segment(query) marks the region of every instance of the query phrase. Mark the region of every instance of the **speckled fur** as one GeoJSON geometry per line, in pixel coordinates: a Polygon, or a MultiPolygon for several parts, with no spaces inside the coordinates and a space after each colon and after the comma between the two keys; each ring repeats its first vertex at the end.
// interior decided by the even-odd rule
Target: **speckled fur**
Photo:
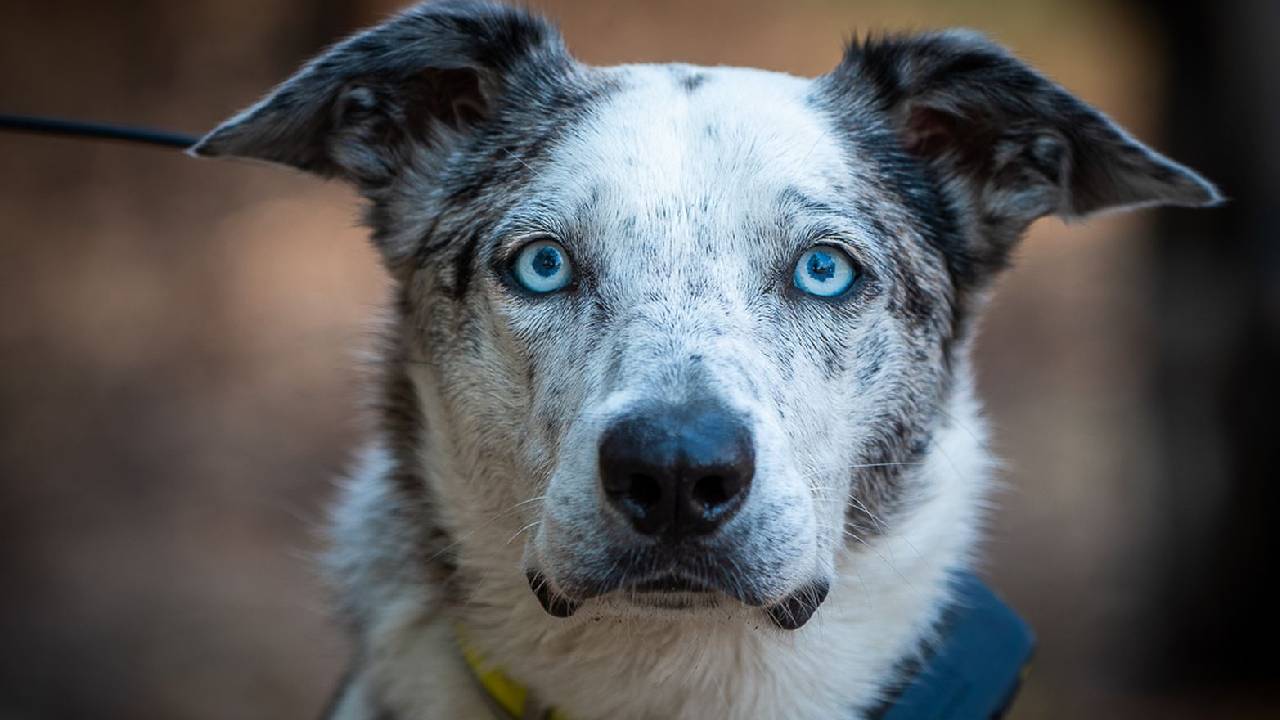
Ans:
{"type": "Polygon", "coordinates": [[[1152,204],[1210,205],[1218,195],[1204,180],[1141,145],[1071,95],[975,34],[948,33],[857,42],[834,72],[813,80],[754,70],[676,65],[592,68],[573,60],[553,27],[519,10],[467,2],[427,3],[332,48],[258,104],[211,132],[194,153],[264,159],[352,182],[368,201],[368,220],[395,287],[378,391],[380,430],[337,504],[331,566],[356,643],[350,677],[331,714],[338,719],[486,717],[485,704],[456,647],[459,627],[478,651],[573,718],[854,718],[891,688],[897,668],[922,650],[947,600],[949,576],[972,561],[992,465],[970,379],[971,320],[1017,239],[1034,218],[1152,204]],[[656,597],[618,589],[658,560],[603,502],[596,471],[597,440],[608,422],[638,405],[707,395],[748,419],[756,449],[756,479],[742,510],[684,568],[726,588],[724,595],[656,597]],[[574,260],[576,284],[567,292],[538,297],[520,289],[505,268],[523,241],[542,234],[556,236],[574,260]],[[863,271],[852,292],[835,302],[803,296],[789,282],[797,256],[816,241],[843,246],[863,271]],[[831,589],[812,620],[794,632],[775,628],[763,610],[820,584],[831,589]],[[530,590],[527,574],[578,611],[569,618],[549,617],[530,590]]]}

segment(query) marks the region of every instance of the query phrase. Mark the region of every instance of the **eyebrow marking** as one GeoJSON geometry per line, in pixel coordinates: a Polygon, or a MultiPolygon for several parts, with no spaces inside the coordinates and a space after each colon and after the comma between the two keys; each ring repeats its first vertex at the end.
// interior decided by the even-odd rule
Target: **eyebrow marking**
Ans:
{"type": "Polygon", "coordinates": [[[795,186],[787,186],[779,193],[778,204],[796,214],[807,212],[821,214],[842,216],[847,215],[848,211],[812,197],[808,195],[795,186]]]}
{"type": "Polygon", "coordinates": [[[856,200],[851,206],[835,205],[813,197],[794,186],[788,186],[779,193],[778,203],[792,216],[808,214],[840,218],[846,219],[855,223],[877,237],[884,238],[892,237],[893,233],[872,204],[863,199],[856,200]]]}

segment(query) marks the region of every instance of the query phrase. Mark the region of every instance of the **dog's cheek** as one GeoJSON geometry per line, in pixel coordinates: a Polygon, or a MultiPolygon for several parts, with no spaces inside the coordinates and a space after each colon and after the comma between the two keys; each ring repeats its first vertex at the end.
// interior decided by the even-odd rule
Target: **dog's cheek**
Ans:
{"type": "Polygon", "coordinates": [[[602,571],[612,564],[610,534],[596,489],[596,465],[594,448],[599,429],[587,412],[570,423],[561,444],[565,451],[557,457],[554,469],[537,495],[545,498],[539,505],[538,524],[526,539],[530,551],[527,559],[538,569],[561,583],[576,586],[580,580],[596,571],[602,571]]]}
{"type": "MultiPolygon", "coordinates": [[[[478,292],[459,302],[444,296],[444,284],[435,283],[431,295],[421,295],[422,319],[416,319],[416,329],[422,333],[418,350],[424,358],[421,376],[429,385],[424,403],[440,405],[427,429],[436,438],[447,438],[456,467],[451,470],[465,485],[458,490],[484,505],[504,508],[526,497],[534,477],[545,477],[547,470],[540,451],[527,454],[523,443],[531,398],[524,381],[527,365],[523,351],[488,296],[478,292]]],[[[428,283],[419,283],[419,290],[428,288],[428,283]]]]}
{"type": "Polygon", "coordinates": [[[820,554],[830,555],[847,543],[845,521],[860,463],[889,415],[897,414],[899,406],[910,402],[903,391],[906,384],[896,368],[902,364],[902,355],[909,354],[893,321],[881,308],[873,307],[852,326],[819,324],[827,318],[813,313],[805,328],[822,328],[813,334],[819,342],[798,343],[802,350],[792,357],[792,381],[786,384],[779,400],[796,466],[803,469],[813,499],[820,554]]]}
{"type": "Polygon", "coordinates": [[[522,417],[527,418],[521,442],[529,447],[530,459],[557,466],[561,454],[569,444],[566,438],[575,417],[579,416],[588,398],[599,394],[601,372],[593,362],[581,309],[581,303],[569,301],[550,309],[539,321],[539,333],[528,338],[518,351],[523,374],[518,380],[529,400],[522,417]]]}

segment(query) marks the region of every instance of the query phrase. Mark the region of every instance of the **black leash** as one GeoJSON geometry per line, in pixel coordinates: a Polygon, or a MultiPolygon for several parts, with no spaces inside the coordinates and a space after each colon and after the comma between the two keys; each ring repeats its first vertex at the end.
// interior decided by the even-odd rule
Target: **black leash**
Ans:
{"type": "Polygon", "coordinates": [[[191,148],[199,139],[188,134],[138,127],[33,116],[0,114],[0,131],[13,131],[64,137],[71,137],[128,142],[181,149],[191,148]]]}

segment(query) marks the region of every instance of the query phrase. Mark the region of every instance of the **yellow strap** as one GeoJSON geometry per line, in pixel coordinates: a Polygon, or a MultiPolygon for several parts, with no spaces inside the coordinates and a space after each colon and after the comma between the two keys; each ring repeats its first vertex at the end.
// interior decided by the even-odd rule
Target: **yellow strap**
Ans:
{"type": "MultiPolygon", "coordinates": [[[[473,674],[495,703],[505,711],[510,717],[518,719],[525,718],[526,703],[529,695],[527,688],[512,679],[499,669],[488,663],[484,659],[465,639],[465,634],[460,626],[455,626],[455,631],[462,654],[473,674]]],[[[569,720],[566,716],[558,710],[553,708],[544,713],[545,720],[569,720]]]]}

